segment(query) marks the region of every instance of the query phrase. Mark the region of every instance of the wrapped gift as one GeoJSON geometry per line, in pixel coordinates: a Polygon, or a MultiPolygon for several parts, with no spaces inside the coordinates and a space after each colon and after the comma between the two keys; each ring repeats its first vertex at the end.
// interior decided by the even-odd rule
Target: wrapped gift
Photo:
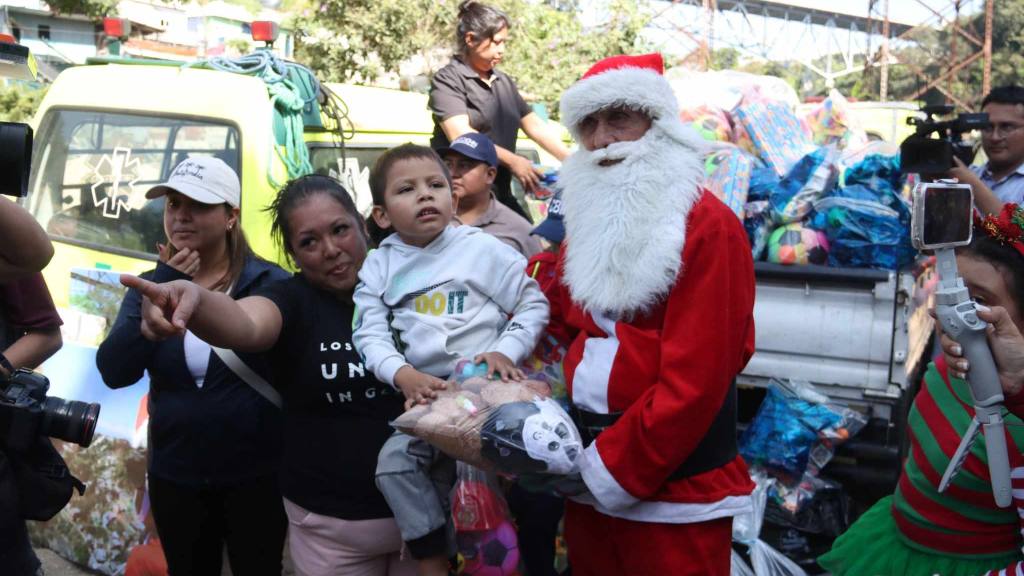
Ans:
{"type": "Polygon", "coordinates": [[[755,160],[737,147],[730,146],[712,152],[705,158],[705,187],[713,193],[735,213],[742,220],[755,160]]]}
{"type": "Polygon", "coordinates": [[[744,103],[736,109],[736,116],[750,138],[760,158],[773,168],[780,177],[786,175],[795,163],[817,148],[792,110],[785,103],[770,101],[744,103]]]}

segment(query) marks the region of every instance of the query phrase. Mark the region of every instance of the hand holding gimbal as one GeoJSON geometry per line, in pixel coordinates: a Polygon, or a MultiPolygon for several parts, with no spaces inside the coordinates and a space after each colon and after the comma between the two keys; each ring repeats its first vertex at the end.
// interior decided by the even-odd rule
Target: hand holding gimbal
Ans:
{"type": "Polygon", "coordinates": [[[949,181],[922,183],[915,188],[912,221],[912,238],[916,248],[934,250],[937,258],[940,283],[935,295],[936,316],[946,334],[961,345],[970,366],[966,376],[973,400],[975,415],[942,477],[938,490],[944,492],[962,467],[979,433],[984,431],[990,479],[996,505],[1007,508],[1012,502],[1009,461],[1002,413],[1004,400],[998,374],[987,340],[987,323],[977,316],[977,304],[971,298],[957,269],[955,247],[970,244],[973,228],[973,195],[970,186],[949,181]]]}

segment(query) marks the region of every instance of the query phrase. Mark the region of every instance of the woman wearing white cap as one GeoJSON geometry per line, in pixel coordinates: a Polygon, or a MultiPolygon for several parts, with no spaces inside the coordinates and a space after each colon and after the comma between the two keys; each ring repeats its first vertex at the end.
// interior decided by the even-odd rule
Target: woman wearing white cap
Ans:
{"type": "MultiPolygon", "coordinates": [[[[264,357],[244,353],[228,359],[191,333],[155,342],[146,338],[141,327],[142,294],[129,289],[108,338],[100,345],[96,362],[106,384],[115,389],[136,383],[147,370],[150,378],[148,486],[156,525],[171,575],[220,575],[225,544],[234,575],[280,575],[283,543],[287,524],[277,480],[282,432],[280,410],[234,371],[238,359],[263,378],[269,373],[264,357]]],[[[240,186],[236,173],[220,159],[194,156],[176,166],[167,182],[148,190],[147,198],[165,197],[163,222],[168,243],[158,246],[160,259],[155,270],[142,275],[157,283],[186,278],[206,288],[241,299],[259,287],[289,276],[284,270],[253,255],[239,224],[240,186]]]]}

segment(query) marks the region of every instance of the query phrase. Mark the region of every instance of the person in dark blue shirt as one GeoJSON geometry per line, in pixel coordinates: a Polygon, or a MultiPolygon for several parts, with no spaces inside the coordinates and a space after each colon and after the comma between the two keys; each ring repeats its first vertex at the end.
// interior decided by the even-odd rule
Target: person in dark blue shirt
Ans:
{"type": "MultiPolygon", "coordinates": [[[[277,475],[280,464],[282,429],[281,411],[240,377],[207,342],[189,331],[159,342],[150,341],[140,322],[144,296],[136,290],[128,290],[111,331],[97,352],[97,365],[106,384],[114,389],[132,385],[148,371],[150,377],[148,486],[154,519],[171,575],[220,575],[225,544],[233,574],[281,575],[284,538],[287,525],[277,475]]],[[[238,177],[227,164],[210,156],[185,159],[173,171],[168,181],[148,191],[148,198],[165,197],[164,226],[168,244],[161,246],[157,268],[143,275],[155,282],[187,279],[231,298],[245,298],[258,288],[289,276],[284,270],[253,255],[239,225],[240,187],[238,177]]],[[[269,374],[267,362],[262,356],[241,354],[241,361],[258,374],[269,374]]]]}

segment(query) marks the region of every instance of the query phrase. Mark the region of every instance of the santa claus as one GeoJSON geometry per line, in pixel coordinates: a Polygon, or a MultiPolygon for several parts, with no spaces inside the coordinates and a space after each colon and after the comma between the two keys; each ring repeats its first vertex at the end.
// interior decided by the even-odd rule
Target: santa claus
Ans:
{"type": "Polygon", "coordinates": [[[557,273],[561,276],[548,294],[552,307],[552,332],[571,343],[564,364],[575,421],[589,444],[581,477],[584,488],[567,505],[565,532],[574,575],[645,574],[729,574],[732,517],[749,510],[752,484],[736,446],[735,379],[753,352],[754,273],[749,244],[741,224],[727,207],[701,186],[703,140],[679,121],[677,100],[664,76],[661,55],[611,57],[598,63],[562,95],[561,117],[581,146],[561,169],[566,237],[557,273]]]}

